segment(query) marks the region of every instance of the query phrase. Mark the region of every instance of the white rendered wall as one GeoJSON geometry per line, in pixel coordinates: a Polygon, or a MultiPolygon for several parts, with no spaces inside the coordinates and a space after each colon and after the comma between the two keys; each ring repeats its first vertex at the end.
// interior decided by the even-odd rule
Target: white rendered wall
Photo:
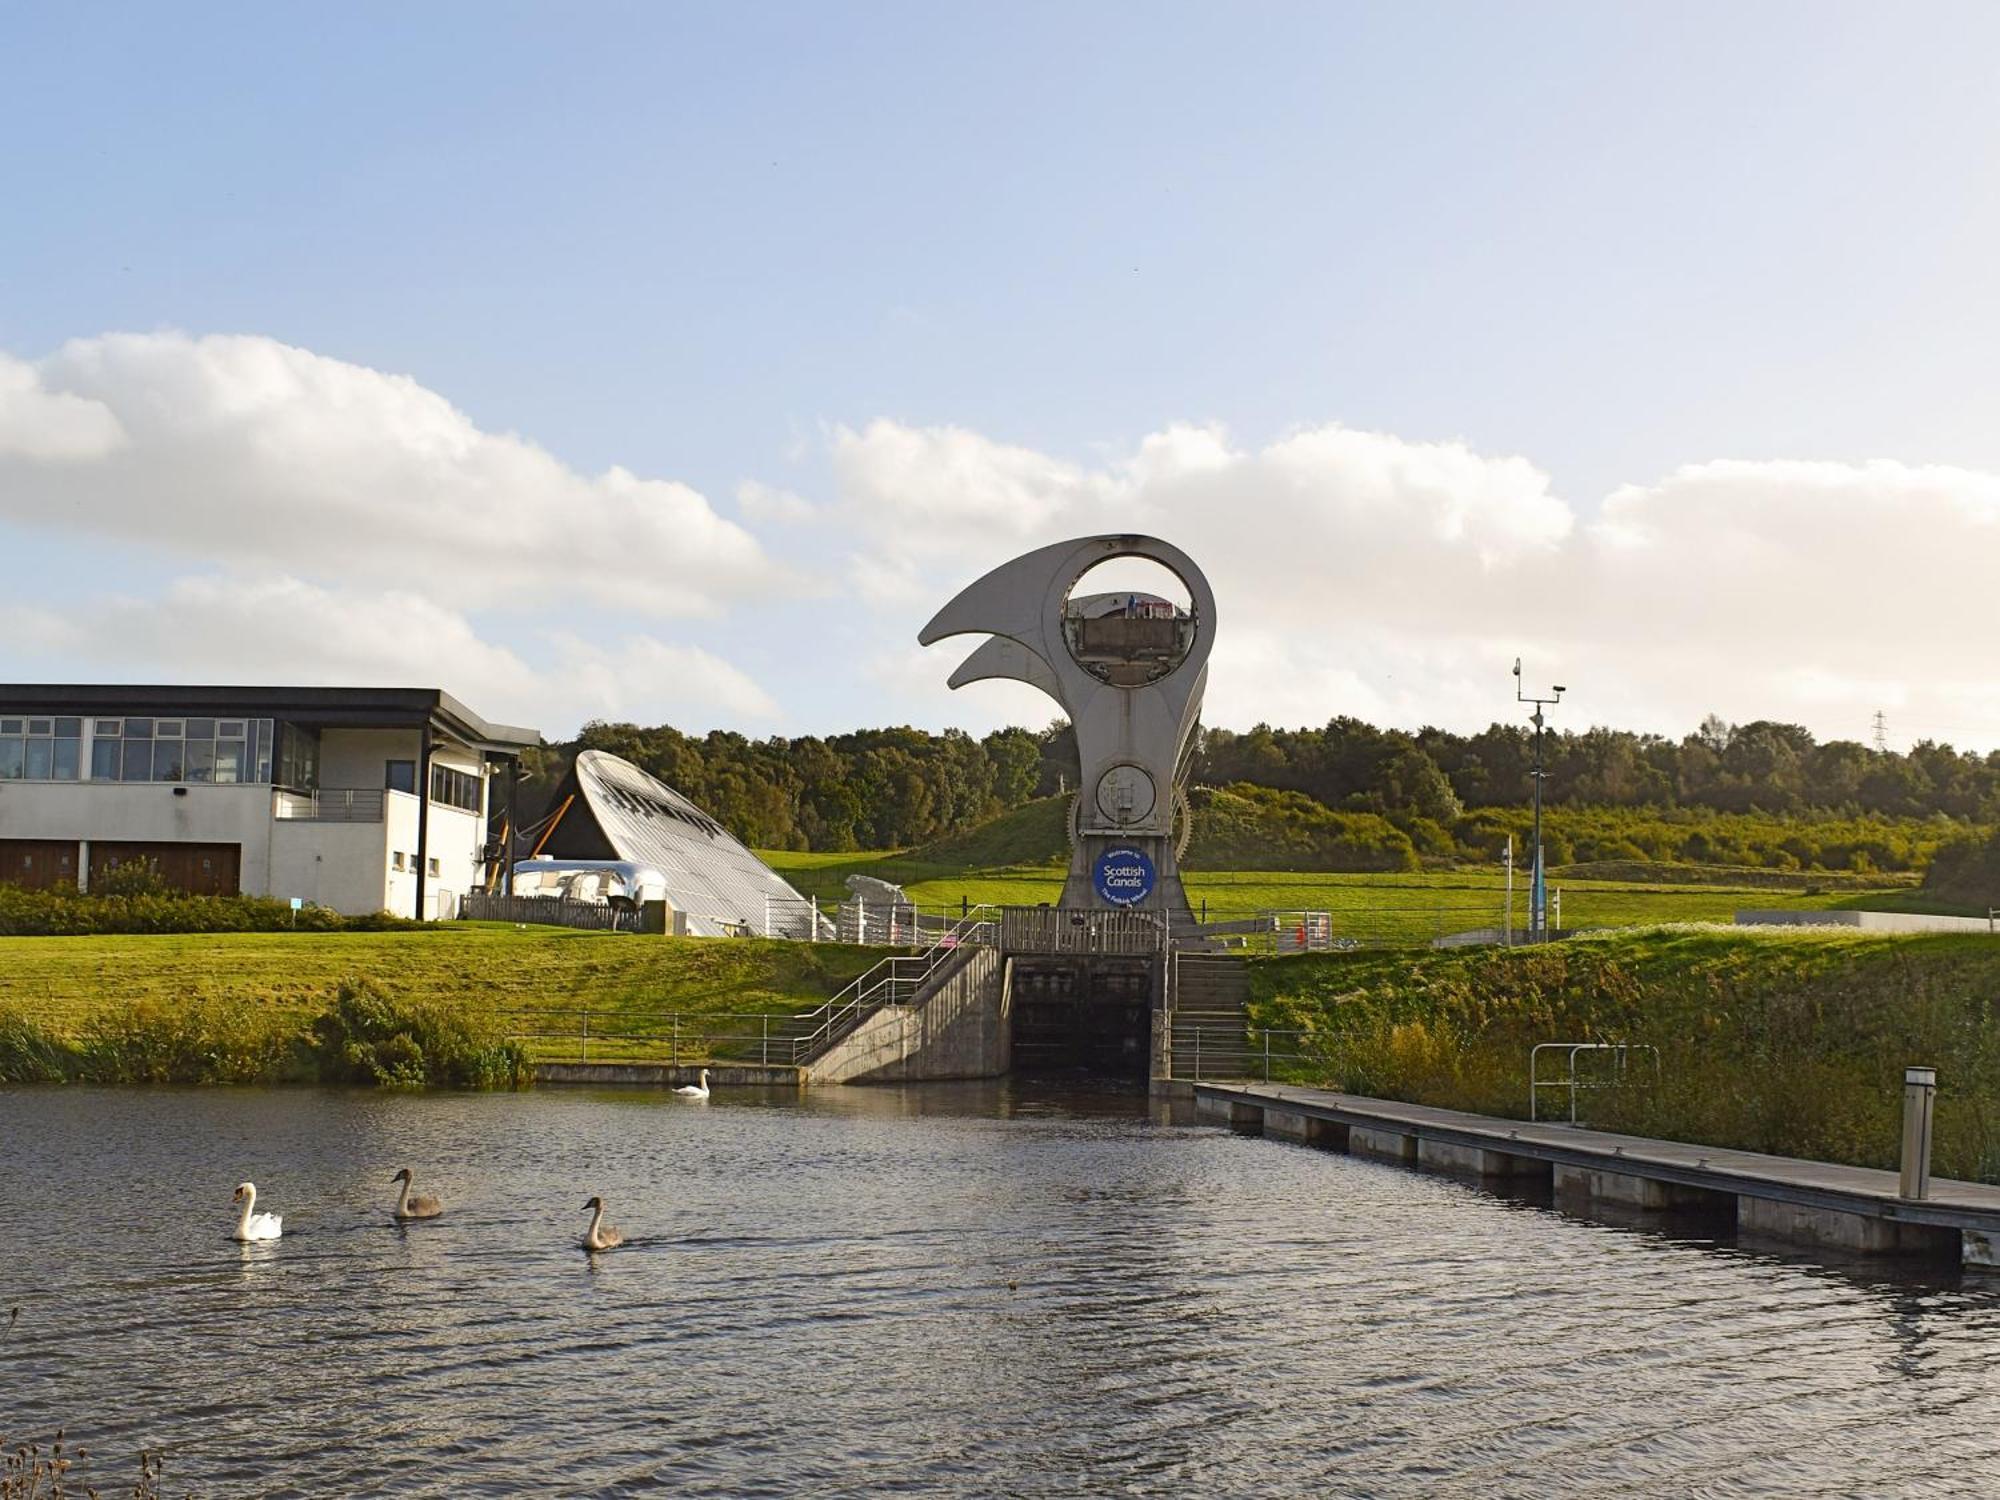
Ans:
{"type": "Polygon", "coordinates": [[[331,908],[346,915],[368,915],[385,908],[386,839],[383,823],[329,823],[284,819],[272,825],[271,882],[267,894],[281,900],[296,898],[331,908]]]}
{"type": "MultiPolygon", "coordinates": [[[[481,884],[485,820],[478,815],[434,804],[430,808],[427,857],[438,861],[438,874],[426,881],[426,916],[455,915],[459,898],[481,884]],[[449,899],[440,903],[439,892],[448,893],[449,899]]],[[[418,798],[394,792],[386,798],[385,819],[388,837],[387,910],[402,916],[415,915],[418,798]],[[394,869],[394,853],[404,854],[404,870],[394,869]]]]}
{"type": "Polygon", "coordinates": [[[378,789],[386,785],[386,765],[389,760],[417,760],[420,748],[419,730],[376,729],[330,729],[322,732],[320,744],[320,783],[323,788],[344,789],[378,789]]]}

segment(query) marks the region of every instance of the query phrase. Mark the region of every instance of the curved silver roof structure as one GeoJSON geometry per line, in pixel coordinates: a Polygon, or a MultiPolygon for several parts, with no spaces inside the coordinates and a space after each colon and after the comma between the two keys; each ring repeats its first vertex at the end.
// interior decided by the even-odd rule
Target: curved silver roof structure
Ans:
{"type": "Polygon", "coordinates": [[[574,796],[544,849],[556,858],[624,860],[654,868],[665,878],[667,903],[685,914],[690,935],[717,936],[743,933],[804,939],[812,934],[813,912],[803,896],[711,817],[684,796],[630,762],[601,750],[579,752],[556,802],[574,796]]]}

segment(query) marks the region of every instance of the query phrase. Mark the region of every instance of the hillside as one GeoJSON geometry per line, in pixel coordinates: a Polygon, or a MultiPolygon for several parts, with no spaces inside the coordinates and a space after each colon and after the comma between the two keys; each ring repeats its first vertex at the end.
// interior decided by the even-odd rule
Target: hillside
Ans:
{"type": "Polygon", "coordinates": [[[1647,1135],[1874,1166],[1894,1165],[1903,1067],[1920,1061],[1940,1068],[1935,1157],[1939,1174],[2000,1181],[2000,1035],[1989,998],[2000,991],[2000,946],[1985,937],[1882,938],[1788,932],[1653,929],[1534,948],[1372,952],[1264,960],[1252,963],[1253,1013],[1262,1024],[1304,1033],[1310,1059],[1295,1076],[1353,1092],[1520,1117],[1527,1115],[1529,1050],[1538,1041],[1618,1040],[1658,1047],[1662,1069],[1657,1087],[1600,1093],[1592,1099],[1592,1123],[1647,1135]]]}
{"type": "MultiPolygon", "coordinates": [[[[1945,834],[1935,820],[1891,820],[1586,807],[1548,810],[1543,834],[1552,876],[1577,881],[1716,884],[1734,887],[1855,892],[1915,884],[1917,866],[1945,834]]],[[[1510,835],[1520,868],[1527,867],[1531,823],[1527,809],[1481,807],[1445,824],[1332,809],[1304,794],[1239,783],[1226,787],[1196,787],[1190,795],[1195,827],[1183,868],[1192,871],[1399,872],[1441,863],[1495,867],[1510,835]]],[[[1067,796],[1042,798],[893,857],[913,881],[955,873],[1060,864],[1067,860],[1067,796]]],[[[825,861],[847,867],[875,855],[831,855],[825,861]]]]}

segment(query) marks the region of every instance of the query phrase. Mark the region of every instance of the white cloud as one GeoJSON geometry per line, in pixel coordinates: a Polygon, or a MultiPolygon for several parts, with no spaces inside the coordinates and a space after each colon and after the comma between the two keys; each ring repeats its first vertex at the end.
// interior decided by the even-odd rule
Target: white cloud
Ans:
{"type": "Polygon", "coordinates": [[[647,723],[671,722],[680,727],[772,720],[779,715],[778,704],[753,678],[700,647],[670,644],[646,635],[610,648],[563,633],[554,638],[559,660],[558,676],[572,701],[588,707],[572,717],[618,718],[647,723]]]}
{"type": "Polygon", "coordinates": [[[519,435],[484,432],[440,395],[415,382],[259,337],[114,334],[71,342],[36,365],[0,364],[0,519],[62,531],[92,533],[245,568],[310,569],[318,576],[421,591],[459,608],[583,598],[655,616],[711,615],[742,598],[766,596],[784,581],[755,538],[687,485],[615,468],[583,476],[519,435]]]}
{"type": "Polygon", "coordinates": [[[885,420],[824,430],[830,499],[746,480],[728,520],[689,486],[616,468],[583,476],[522,436],[487,431],[418,383],[260,338],[161,334],[81,339],[36,362],[0,355],[0,545],[40,531],[130,544],[118,566],[143,558],[168,582],[78,604],[75,576],[40,583],[31,561],[0,608],[0,653],[20,676],[124,675],[285,682],[418,682],[445,686],[487,713],[565,732],[587,716],[819,731],[902,718],[972,725],[1047,717],[1038,696],[1003,684],[944,690],[961,645],[917,652],[915,629],[960,586],[1020,550],[1072,535],[1146,530],[1180,544],[1209,572],[1220,614],[1207,711],[1211,723],[1316,722],[1344,712],[1393,723],[1468,726],[1515,715],[1509,661],[1573,687],[1560,718],[1682,732],[1706,713],[1797,718],[1822,733],[1864,736],[1874,708],[1888,708],[1898,742],[1923,733],[2000,746],[2000,677],[1987,646],[2000,527],[2000,474],[1897,463],[1708,461],[1578,507],[1528,458],[1326,424],[1245,445],[1217,426],[1171,424],[1088,463],[1003,442],[963,426],[920,428],[885,420]],[[725,617],[750,652],[800,627],[802,601],[843,591],[868,605],[868,651],[810,658],[787,639],[768,683],[658,624],[688,614],[725,617]],[[820,559],[787,576],[763,541],[820,559]],[[777,698],[816,702],[810,724],[788,721],[777,698]]]}
{"type": "Polygon", "coordinates": [[[33,365],[0,353],[0,456],[57,464],[103,458],[124,444],[125,434],[115,415],[103,403],[43,387],[33,365]]]}
{"type": "Polygon", "coordinates": [[[204,574],[176,579],[157,597],[98,597],[79,610],[11,605],[0,617],[8,638],[60,657],[68,670],[107,668],[106,676],[187,682],[443,687],[491,719],[532,725],[560,738],[589,718],[630,718],[695,728],[774,718],[778,705],[754,680],[710,652],[637,634],[604,644],[563,630],[517,629],[511,646],[489,642],[467,617],[411,592],[331,589],[284,575],[249,579],[204,574]]]}
{"type": "Polygon", "coordinates": [[[807,524],[818,518],[817,507],[792,491],[749,480],[741,483],[737,490],[738,507],[749,520],[784,525],[807,524]]]}
{"type": "MultiPolygon", "coordinates": [[[[1202,565],[1218,595],[1219,632],[1207,703],[1211,723],[1311,723],[1344,713],[1412,726],[1430,722],[1466,727],[1516,715],[1508,664],[1525,653],[1531,675],[1570,683],[1563,721],[1685,731],[1711,708],[1733,718],[1793,717],[1829,735],[1860,736],[1875,706],[1894,707],[1908,737],[1932,732],[1979,745],[2000,744],[2000,698],[1988,643],[1995,562],[2000,562],[2000,475],[1893,463],[1713,462],[1608,496],[1594,516],[1580,515],[1529,460],[1335,426],[1304,429],[1259,448],[1234,447],[1217,428],[1170,427],[1089,468],[956,428],[922,429],[881,422],[833,433],[832,450],[844,521],[866,537],[882,606],[916,623],[970,579],[1013,553],[1066,536],[1141,529],[1175,541],[1202,565]]],[[[962,649],[945,644],[929,654],[939,686],[962,649]]],[[[956,713],[978,717],[986,687],[959,696],[956,713]]]]}

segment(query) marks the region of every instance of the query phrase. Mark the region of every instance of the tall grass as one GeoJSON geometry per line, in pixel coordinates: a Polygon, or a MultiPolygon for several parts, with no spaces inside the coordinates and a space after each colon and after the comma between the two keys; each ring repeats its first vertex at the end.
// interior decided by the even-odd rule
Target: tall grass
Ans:
{"type": "MultiPolygon", "coordinates": [[[[91,1458],[87,1448],[68,1444],[64,1430],[58,1429],[46,1450],[38,1442],[10,1443],[0,1432],[0,1500],[68,1500],[72,1497],[97,1500],[101,1493],[94,1485],[76,1486],[91,1458]]],[[[118,1491],[137,1500],[162,1500],[164,1460],[157,1452],[141,1451],[138,1480],[131,1489],[118,1491]]]]}
{"type": "MultiPolygon", "coordinates": [[[[1645,1135],[1876,1167],[1896,1165],[1903,1068],[1916,1063],[1941,1070],[1933,1163],[1945,1175],[2000,1183],[2000,943],[1980,938],[1851,938],[1655,929],[1532,949],[1308,956],[1253,963],[1253,1016],[1259,1024],[1305,1031],[1309,1056],[1293,1076],[1353,1092],[1512,1117],[1528,1116],[1530,1048],[1543,1041],[1625,1041],[1657,1047],[1662,1065],[1658,1086],[1606,1089],[1585,1095],[1591,1124],[1645,1135]]],[[[1567,1106],[1554,1092],[1544,1105],[1567,1106]]]]}
{"type": "Polygon", "coordinates": [[[463,1002],[396,995],[369,981],[348,980],[317,1013],[244,998],[141,999],[90,1013],[75,1032],[59,1032],[18,1010],[0,1007],[0,1082],[199,1085],[316,1082],[401,1087],[491,1088],[516,1086],[529,1075],[525,1053],[505,1036],[498,1013],[463,1002]]]}

